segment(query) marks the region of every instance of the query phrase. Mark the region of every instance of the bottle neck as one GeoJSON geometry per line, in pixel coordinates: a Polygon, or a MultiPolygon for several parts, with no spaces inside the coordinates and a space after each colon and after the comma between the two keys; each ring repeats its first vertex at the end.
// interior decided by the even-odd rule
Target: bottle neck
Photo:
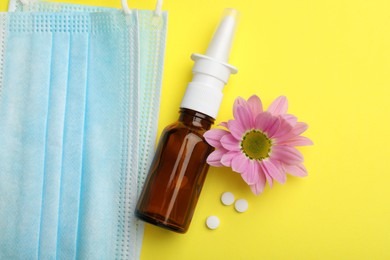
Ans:
{"type": "Polygon", "coordinates": [[[200,128],[204,130],[209,130],[214,122],[213,118],[202,113],[189,109],[184,108],[180,108],[180,112],[179,121],[183,123],[185,125],[191,127],[200,128]]]}

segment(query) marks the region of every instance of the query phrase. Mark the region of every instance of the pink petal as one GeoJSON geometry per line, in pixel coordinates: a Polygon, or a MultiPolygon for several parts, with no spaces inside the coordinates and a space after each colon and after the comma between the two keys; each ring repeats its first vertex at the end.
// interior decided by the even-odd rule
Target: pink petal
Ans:
{"type": "Polygon", "coordinates": [[[240,145],[240,141],[239,141],[230,134],[227,134],[222,137],[220,142],[221,142],[223,148],[230,151],[238,151],[241,149],[240,145]]]}
{"type": "Polygon", "coordinates": [[[263,191],[264,187],[262,187],[257,183],[253,185],[250,185],[250,188],[253,194],[258,195],[260,195],[263,191]]]}
{"type": "Polygon", "coordinates": [[[254,125],[256,129],[258,129],[262,131],[264,131],[268,128],[271,123],[273,119],[272,115],[271,114],[267,112],[263,112],[263,113],[258,114],[255,119],[255,125],[254,125]]]}
{"type": "Polygon", "coordinates": [[[243,136],[247,129],[246,129],[236,120],[229,120],[227,124],[228,124],[228,128],[233,136],[238,140],[241,140],[243,136]]]}
{"type": "Polygon", "coordinates": [[[249,161],[250,161],[246,156],[241,153],[238,154],[232,159],[231,164],[232,170],[239,173],[242,173],[248,170],[249,166],[249,161]]]}
{"type": "Polygon", "coordinates": [[[234,102],[234,106],[233,104],[234,107],[239,106],[246,106],[248,105],[246,100],[245,99],[241,97],[237,97],[234,102]]]}
{"type": "Polygon", "coordinates": [[[307,130],[308,126],[307,124],[302,122],[298,122],[289,133],[283,136],[279,136],[277,142],[278,143],[282,143],[297,136],[298,136],[307,130]]]}
{"type": "Polygon", "coordinates": [[[221,148],[214,151],[208,156],[207,161],[208,164],[216,167],[220,167],[224,165],[221,163],[221,159],[224,154],[226,154],[227,151],[225,149],[221,148]]]}
{"type": "Polygon", "coordinates": [[[248,165],[247,170],[242,173],[241,176],[248,185],[252,185],[258,182],[259,178],[259,163],[255,160],[249,160],[249,164],[248,165]]]}
{"type": "Polygon", "coordinates": [[[280,119],[280,125],[276,132],[271,136],[270,134],[270,137],[277,138],[282,137],[290,133],[293,128],[286,120],[280,119]]]}
{"type": "Polygon", "coordinates": [[[216,148],[218,148],[222,147],[220,141],[223,136],[229,133],[228,131],[220,129],[213,129],[206,132],[205,131],[204,137],[208,143],[212,146],[216,148]]]}
{"type": "Polygon", "coordinates": [[[273,180],[271,176],[265,171],[263,170],[264,168],[263,164],[264,160],[260,162],[260,167],[261,173],[262,171],[264,175],[266,179],[266,180],[268,183],[271,189],[273,186],[273,180]]]}
{"type": "Polygon", "coordinates": [[[283,119],[287,121],[291,126],[295,126],[297,123],[297,117],[293,115],[289,114],[284,114],[280,115],[283,119]]]}
{"type": "Polygon", "coordinates": [[[241,152],[242,151],[230,151],[228,152],[222,156],[221,160],[221,164],[227,167],[231,167],[231,163],[232,159],[238,156],[241,152]]]}
{"type": "Polygon", "coordinates": [[[248,112],[248,113],[252,113],[252,112],[251,108],[249,104],[244,98],[240,97],[237,97],[235,101],[233,107],[233,115],[235,112],[235,107],[241,107],[245,108],[248,112]]]}
{"type": "Polygon", "coordinates": [[[282,162],[287,165],[295,165],[300,163],[303,162],[303,157],[301,153],[295,148],[290,146],[274,145],[271,149],[270,157],[275,160],[282,162]]]}
{"type": "Polygon", "coordinates": [[[259,169],[259,178],[256,184],[252,185],[250,185],[250,187],[252,191],[255,195],[258,195],[263,192],[266,182],[265,176],[261,169],[259,169]]]}
{"type": "Polygon", "coordinates": [[[299,135],[306,131],[308,129],[308,125],[306,123],[302,122],[298,122],[294,127],[292,131],[295,135],[299,135]]]}
{"type": "Polygon", "coordinates": [[[271,115],[271,116],[265,126],[264,131],[269,136],[267,137],[272,138],[274,135],[278,130],[280,126],[281,120],[277,117],[271,115]]]}
{"type": "Polygon", "coordinates": [[[228,126],[227,122],[222,122],[218,124],[218,126],[222,126],[223,127],[228,128],[228,126]]]}
{"type": "Polygon", "coordinates": [[[251,111],[249,108],[241,106],[236,106],[235,105],[233,115],[234,113],[234,117],[245,129],[249,129],[253,128],[254,123],[254,119],[251,111]]]}
{"type": "Polygon", "coordinates": [[[263,108],[262,103],[260,99],[257,95],[254,95],[250,97],[247,102],[251,110],[253,115],[255,116],[263,112],[263,108]]]}
{"type": "Polygon", "coordinates": [[[288,102],[286,97],[284,96],[280,96],[272,102],[267,111],[274,115],[279,115],[284,114],[287,112],[288,106],[288,102]]]}
{"type": "Polygon", "coordinates": [[[281,165],[278,165],[278,162],[273,161],[269,159],[267,161],[267,159],[262,161],[262,168],[264,172],[265,172],[274,179],[280,183],[285,183],[286,181],[286,175],[282,170],[282,169],[281,165]]]}
{"type": "Polygon", "coordinates": [[[250,111],[251,113],[250,108],[247,102],[244,98],[238,96],[234,102],[233,109],[233,115],[236,120],[239,116],[237,110],[238,107],[244,108],[244,110],[246,110],[249,115],[250,111]]]}
{"type": "Polygon", "coordinates": [[[304,177],[308,175],[307,172],[307,171],[303,164],[299,164],[297,165],[285,165],[284,167],[287,173],[294,176],[300,177],[304,177]]]}
{"type": "Polygon", "coordinates": [[[279,128],[280,124],[280,120],[278,117],[274,116],[267,112],[263,112],[256,117],[255,124],[255,128],[260,130],[266,133],[269,138],[272,138],[279,128]]]}
{"type": "Polygon", "coordinates": [[[296,146],[304,146],[313,145],[313,143],[309,138],[302,136],[296,136],[294,137],[289,139],[281,142],[277,144],[283,145],[296,146]]]}

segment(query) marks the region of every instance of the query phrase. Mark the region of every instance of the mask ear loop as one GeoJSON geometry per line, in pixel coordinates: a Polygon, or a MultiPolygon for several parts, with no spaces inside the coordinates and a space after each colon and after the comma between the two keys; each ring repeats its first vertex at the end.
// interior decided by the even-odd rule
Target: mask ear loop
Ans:
{"type": "MultiPolygon", "coordinates": [[[[156,16],[160,16],[162,14],[162,10],[163,0],[157,0],[156,7],[154,13],[156,16]]],[[[122,10],[123,8],[124,13],[128,15],[131,14],[131,9],[128,7],[127,0],[121,0],[122,10]]]]}
{"type": "Polygon", "coordinates": [[[157,0],[156,7],[154,12],[156,16],[161,16],[162,12],[162,10],[163,0],[157,0]]]}
{"type": "Polygon", "coordinates": [[[121,5],[124,12],[124,13],[128,15],[131,14],[131,11],[128,6],[127,1],[128,0],[121,0],[121,5]]]}

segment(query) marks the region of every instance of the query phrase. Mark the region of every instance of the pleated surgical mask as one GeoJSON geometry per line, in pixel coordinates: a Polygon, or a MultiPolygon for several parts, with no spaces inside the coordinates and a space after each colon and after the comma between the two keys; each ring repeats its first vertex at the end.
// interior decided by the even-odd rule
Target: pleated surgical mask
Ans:
{"type": "MultiPolygon", "coordinates": [[[[147,130],[153,132],[157,125],[155,107],[151,105],[141,105],[143,98],[149,101],[150,97],[141,97],[142,88],[149,88],[158,101],[161,81],[162,63],[165,44],[166,14],[149,11],[132,11],[125,14],[120,10],[74,6],[79,11],[49,10],[40,10],[51,3],[37,3],[24,6],[20,12],[0,13],[0,132],[0,231],[0,259],[138,259],[142,236],[142,227],[133,215],[138,191],[145,173],[140,169],[149,159],[148,151],[141,156],[140,132],[147,130]],[[151,57],[143,57],[142,44],[146,46],[151,57]],[[143,111],[148,117],[148,121],[139,120],[143,111]],[[155,62],[149,67],[141,65],[149,60],[155,62]],[[155,35],[145,40],[147,33],[155,35]]],[[[149,143],[154,143],[154,136],[149,136],[149,143]]],[[[14,7],[23,6],[15,2],[14,7]]]]}
{"type": "MultiPolygon", "coordinates": [[[[154,153],[154,146],[157,133],[157,125],[160,100],[160,95],[165,48],[167,21],[167,12],[161,12],[161,1],[157,1],[156,11],[137,10],[139,41],[139,49],[140,53],[139,62],[140,70],[138,103],[139,115],[138,119],[139,125],[139,169],[140,173],[138,176],[139,180],[138,195],[141,191],[154,153]]],[[[117,9],[92,6],[68,4],[56,2],[47,2],[35,0],[24,0],[27,4],[23,4],[21,0],[11,0],[9,6],[9,11],[23,12],[63,12],[67,13],[80,12],[93,12],[116,11],[117,9]]],[[[122,5],[127,9],[126,3],[122,0],[122,5]]]]}

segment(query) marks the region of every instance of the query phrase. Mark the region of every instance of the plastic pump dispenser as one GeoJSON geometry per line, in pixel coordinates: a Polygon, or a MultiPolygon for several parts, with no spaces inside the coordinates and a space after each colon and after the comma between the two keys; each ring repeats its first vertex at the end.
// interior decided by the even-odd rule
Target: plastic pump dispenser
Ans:
{"type": "Polygon", "coordinates": [[[227,63],[228,61],[238,19],[238,12],[234,9],[225,9],[221,22],[214,35],[209,45],[205,55],[199,54],[192,54],[191,58],[196,62],[192,70],[193,74],[192,82],[189,83],[181,104],[180,108],[186,108],[203,113],[215,119],[217,115],[223,96],[222,91],[231,74],[237,73],[237,69],[233,66],[227,63]]]}
{"type": "Polygon", "coordinates": [[[180,115],[178,121],[166,127],[161,135],[154,159],[151,165],[148,176],[137,204],[136,215],[141,219],[152,224],[180,233],[185,233],[188,229],[209,167],[205,160],[214,149],[204,140],[203,134],[210,129],[217,115],[222,98],[222,90],[230,75],[237,72],[236,68],[227,63],[237,22],[238,11],[231,9],[226,9],[220,24],[213,37],[205,55],[193,54],[192,58],[195,62],[192,82],[188,84],[187,90],[180,106],[180,115]]]}

